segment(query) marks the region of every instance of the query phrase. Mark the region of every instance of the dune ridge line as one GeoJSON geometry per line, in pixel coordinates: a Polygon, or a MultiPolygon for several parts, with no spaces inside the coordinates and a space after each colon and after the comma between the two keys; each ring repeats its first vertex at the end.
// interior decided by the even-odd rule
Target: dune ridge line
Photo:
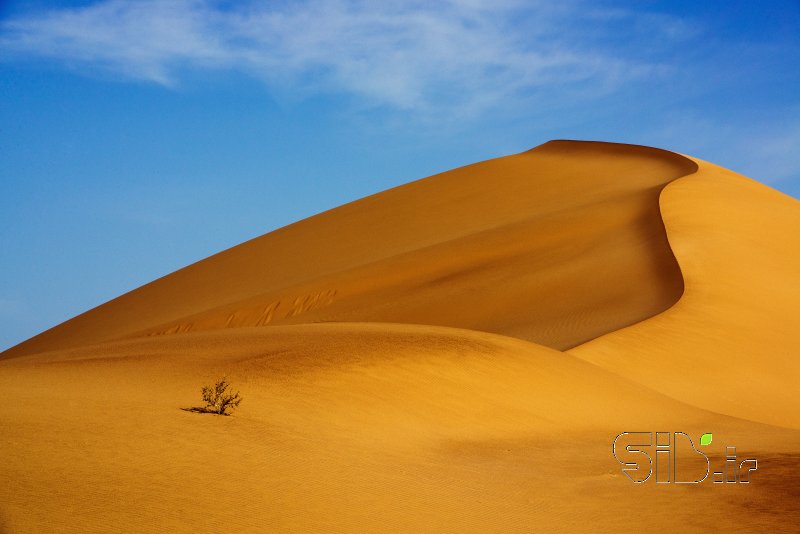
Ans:
{"type": "Polygon", "coordinates": [[[231,327],[335,321],[404,322],[468,328],[518,337],[563,350],[660,313],[680,299],[684,282],[668,241],[658,203],[661,192],[668,182],[696,171],[696,164],[682,155],[649,147],[585,141],[552,141],[522,153],[481,162],[402,185],[302,220],[217,254],[116,298],[4,352],[3,357],[132,337],[231,327]]]}

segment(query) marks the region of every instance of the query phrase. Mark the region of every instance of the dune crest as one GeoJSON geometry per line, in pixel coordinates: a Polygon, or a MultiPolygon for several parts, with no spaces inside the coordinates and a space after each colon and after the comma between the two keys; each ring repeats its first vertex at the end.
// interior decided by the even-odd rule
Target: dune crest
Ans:
{"type": "Polygon", "coordinates": [[[800,375],[800,283],[800,202],[764,185],[697,158],[699,169],[695,174],[672,182],[663,191],[660,203],[668,237],[685,279],[685,292],[679,301],[665,312],[633,326],[615,331],[573,349],[568,352],[681,400],[724,414],[800,429],[800,399],[794,382],[800,375]]]}
{"type": "Polygon", "coordinates": [[[590,142],[554,141],[517,155],[481,162],[411,183],[351,203],[256,238],[155,281],[81,315],[4,352],[5,357],[147,335],[161,335],[235,327],[322,322],[364,321],[426,324],[466,328],[511,335],[563,350],[654,315],[676,303],[684,284],[668,243],[658,208],[658,194],[668,182],[695,171],[696,164],[683,156],[647,147],[590,142]]]}

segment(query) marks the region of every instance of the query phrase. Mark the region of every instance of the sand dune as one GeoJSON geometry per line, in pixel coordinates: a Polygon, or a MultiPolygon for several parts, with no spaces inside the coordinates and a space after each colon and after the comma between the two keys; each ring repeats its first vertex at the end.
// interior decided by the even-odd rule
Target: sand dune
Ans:
{"type": "Polygon", "coordinates": [[[664,494],[651,485],[639,491],[625,479],[610,454],[611,441],[621,429],[676,428],[696,435],[709,429],[762,459],[762,473],[794,468],[799,464],[766,460],[800,450],[800,433],[724,417],[686,405],[555,350],[496,335],[437,327],[354,323],[239,329],[141,339],[12,359],[4,364],[0,384],[25,406],[2,415],[3,435],[15,436],[6,446],[0,472],[11,484],[4,487],[2,508],[12,531],[128,531],[147,532],[238,531],[464,532],[611,531],[637,521],[660,522],[664,527],[729,525],[731,516],[741,531],[763,526],[764,517],[778,513],[787,486],[765,478],[751,493],[724,491],[724,500],[710,488],[664,494]],[[197,385],[224,373],[241,388],[246,399],[234,418],[218,418],[178,410],[197,402],[197,385]],[[765,512],[751,517],[740,511],[756,502],[765,512]],[[625,501],[636,510],[636,520],[623,514],[625,501]],[[586,516],[599,523],[587,529],[586,516]]]}
{"type": "Polygon", "coordinates": [[[468,166],[371,196],[281,229],[238,246],[147,285],[73,319],[7,351],[9,356],[148,334],[162,334],[240,326],[331,321],[375,321],[444,325],[507,334],[563,349],[636,322],[666,309],[680,297],[682,280],[665,235],[658,209],[658,194],[665,184],[696,169],[696,165],[682,156],[655,149],[594,143],[551,142],[525,153],[468,166]]]}
{"type": "Polygon", "coordinates": [[[800,376],[799,341],[800,317],[800,202],[772,189],[707,162],[698,160],[699,172],[671,183],[662,194],[661,207],[670,242],[685,278],[685,293],[676,305],[659,316],[577,347],[571,353],[680,399],[722,413],[800,429],[800,397],[796,381],[800,376]]]}
{"type": "Polygon", "coordinates": [[[167,276],[64,323],[0,355],[0,389],[11,402],[0,414],[0,531],[17,532],[579,532],[639,531],[642,526],[683,531],[793,532],[800,523],[800,425],[797,395],[800,295],[797,285],[800,203],[768,188],[706,162],[655,149],[612,144],[558,141],[516,155],[464,167],[369,197],[262,236],[167,276]],[[759,467],[750,484],[638,485],[627,480],[610,451],[614,437],[623,431],[681,431],[696,436],[712,430],[711,461],[724,463],[725,445],[735,445],[741,457],[758,457],[759,467]],[[199,387],[225,374],[246,398],[233,418],[182,411],[199,403],[199,387]]]}

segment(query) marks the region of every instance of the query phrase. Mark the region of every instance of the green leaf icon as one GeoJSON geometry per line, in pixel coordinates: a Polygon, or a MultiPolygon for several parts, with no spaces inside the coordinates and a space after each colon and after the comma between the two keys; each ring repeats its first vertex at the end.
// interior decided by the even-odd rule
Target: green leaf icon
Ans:
{"type": "Polygon", "coordinates": [[[701,436],[701,438],[700,442],[701,446],[709,445],[712,441],[712,433],[706,433],[701,436]]]}

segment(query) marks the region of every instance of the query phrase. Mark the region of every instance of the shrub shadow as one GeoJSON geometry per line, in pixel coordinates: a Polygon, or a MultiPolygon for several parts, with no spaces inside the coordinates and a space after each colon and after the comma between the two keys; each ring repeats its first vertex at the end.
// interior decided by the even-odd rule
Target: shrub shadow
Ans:
{"type": "Polygon", "coordinates": [[[229,413],[225,413],[221,414],[214,410],[203,407],[181,407],[180,410],[185,411],[197,413],[217,415],[228,416],[232,415],[229,413]]]}

